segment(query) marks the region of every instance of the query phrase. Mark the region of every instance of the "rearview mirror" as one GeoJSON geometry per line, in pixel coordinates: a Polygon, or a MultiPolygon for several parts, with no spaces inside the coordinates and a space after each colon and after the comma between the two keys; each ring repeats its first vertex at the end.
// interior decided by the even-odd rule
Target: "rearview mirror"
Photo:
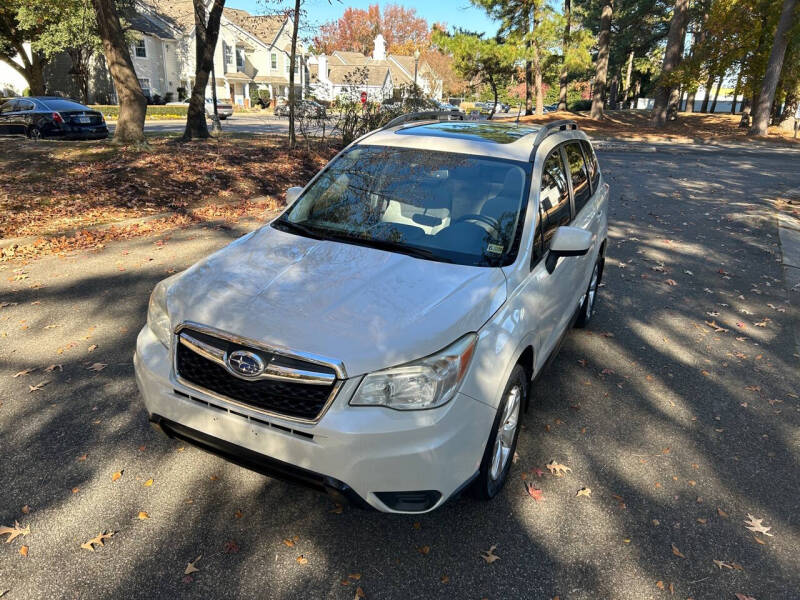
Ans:
{"type": "Polygon", "coordinates": [[[581,256],[586,254],[590,249],[592,242],[592,233],[586,230],[580,228],[567,226],[562,226],[557,228],[551,242],[548,256],[546,260],[546,266],[548,273],[553,273],[560,257],[575,256],[581,256]]]}
{"type": "Polygon", "coordinates": [[[287,189],[286,196],[286,205],[290,205],[297,199],[304,188],[295,186],[296,187],[291,187],[287,189]]]}

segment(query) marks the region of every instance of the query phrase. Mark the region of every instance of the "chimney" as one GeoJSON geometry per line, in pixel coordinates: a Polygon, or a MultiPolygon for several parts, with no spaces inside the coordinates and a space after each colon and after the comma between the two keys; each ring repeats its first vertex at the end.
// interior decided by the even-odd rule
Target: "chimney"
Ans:
{"type": "Polygon", "coordinates": [[[372,59],[376,60],[381,60],[381,61],[386,59],[386,43],[384,37],[379,32],[374,41],[374,47],[372,59]]]}
{"type": "Polygon", "coordinates": [[[317,57],[318,61],[318,79],[321,81],[328,81],[328,73],[327,56],[323,53],[317,57]]]}

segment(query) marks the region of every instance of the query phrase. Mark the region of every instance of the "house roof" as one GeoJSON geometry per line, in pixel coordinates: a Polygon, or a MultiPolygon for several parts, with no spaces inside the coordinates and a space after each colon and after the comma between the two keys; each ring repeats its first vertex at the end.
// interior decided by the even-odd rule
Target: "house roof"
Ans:
{"type": "MultiPolygon", "coordinates": [[[[415,65],[415,60],[413,56],[389,54],[386,60],[376,60],[357,52],[336,50],[329,58],[329,63],[331,67],[339,65],[377,67],[387,68],[391,71],[392,80],[395,85],[412,84],[415,65]]],[[[437,78],[438,76],[433,69],[424,59],[420,59],[418,66],[418,74],[422,72],[423,66],[437,78]]]]}
{"type": "Polygon", "coordinates": [[[225,73],[224,76],[225,79],[232,82],[250,82],[254,80],[246,74],[241,72],[231,72],[229,73],[225,73]]]}
{"type": "Polygon", "coordinates": [[[342,64],[355,65],[362,65],[367,64],[368,60],[366,56],[358,52],[342,51],[334,51],[333,56],[335,56],[341,60],[342,64]]]}
{"type": "Polygon", "coordinates": [[[166,27],[165,27],[155,19],[143,14],[133,14],[128,19],[132,29],[141,33],[154,36],[163,39],[174,39],[173,33],[166,27]]]}
{"type": "Polygon", "coordinates": [[[389,69],[387,66],[369,65],[334,65],[328,68],[328,78],[334,85],[346,85],[350,83],[358,86],[361,82],[352,81],[348,82],[347,79],[357,79],[359,75],[356,70],[366,69],[366,82],[363,83],[370,87],[379,87],[383,85],[389,73],[389,69]]]}
{"type": "Polygon", "coordinates": [[[235,25],[249,32],[254,35],[267,45],[271,45],[280,31],[287,18],[279,15],[266,15],[254,16],[243,10],[225,7],[222,14],[235,25]]]}
{"type": "Polygon", "coordinates": [[[165,21],[175,28],[188,32],[195,26],[194,15],[194,8],[192,0],[139,0],[145,5],[151,8],[165,21]]]}
{"type": "Polygon", "coordinates": [[[287,84],[289,80],[284,77],[277,76],[271,75],[261,75],[254,77],[253,81],[257,83],[278,84],[287,84]]]}

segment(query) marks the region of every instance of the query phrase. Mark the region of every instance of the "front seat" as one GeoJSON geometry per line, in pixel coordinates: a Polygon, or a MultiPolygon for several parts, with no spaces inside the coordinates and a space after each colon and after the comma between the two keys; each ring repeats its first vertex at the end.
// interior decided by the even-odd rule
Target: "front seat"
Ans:
{"type": "Polygon", "coordinates": [[[509,169],[505,176],[502,188],[496,195],[486,200],[480,210],[480,214],[498,223],[500,230],[509,225],[509,220],[512,224],[520,205],[520,201],[523,185],[523,175],[516,169],[509,169]]]}

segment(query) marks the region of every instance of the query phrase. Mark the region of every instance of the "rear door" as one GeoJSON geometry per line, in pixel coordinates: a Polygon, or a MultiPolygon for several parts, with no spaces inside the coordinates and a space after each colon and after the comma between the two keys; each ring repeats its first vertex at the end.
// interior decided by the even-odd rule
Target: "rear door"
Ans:
{"type": "Polygon", "coordinates": [[[16,106],[16,100],[9,100],[0,106],[0,135],[11,135],[10,124],[10,117],[16,106]]]}
{"type": "Polygon", "coordinates": [[[18,100],[15,109],[11,114],[9,122],[11,133],[15,135],[27,135],[27,127],[32,119],[35,107],[34,103],[31,100],[18,100]]]}

